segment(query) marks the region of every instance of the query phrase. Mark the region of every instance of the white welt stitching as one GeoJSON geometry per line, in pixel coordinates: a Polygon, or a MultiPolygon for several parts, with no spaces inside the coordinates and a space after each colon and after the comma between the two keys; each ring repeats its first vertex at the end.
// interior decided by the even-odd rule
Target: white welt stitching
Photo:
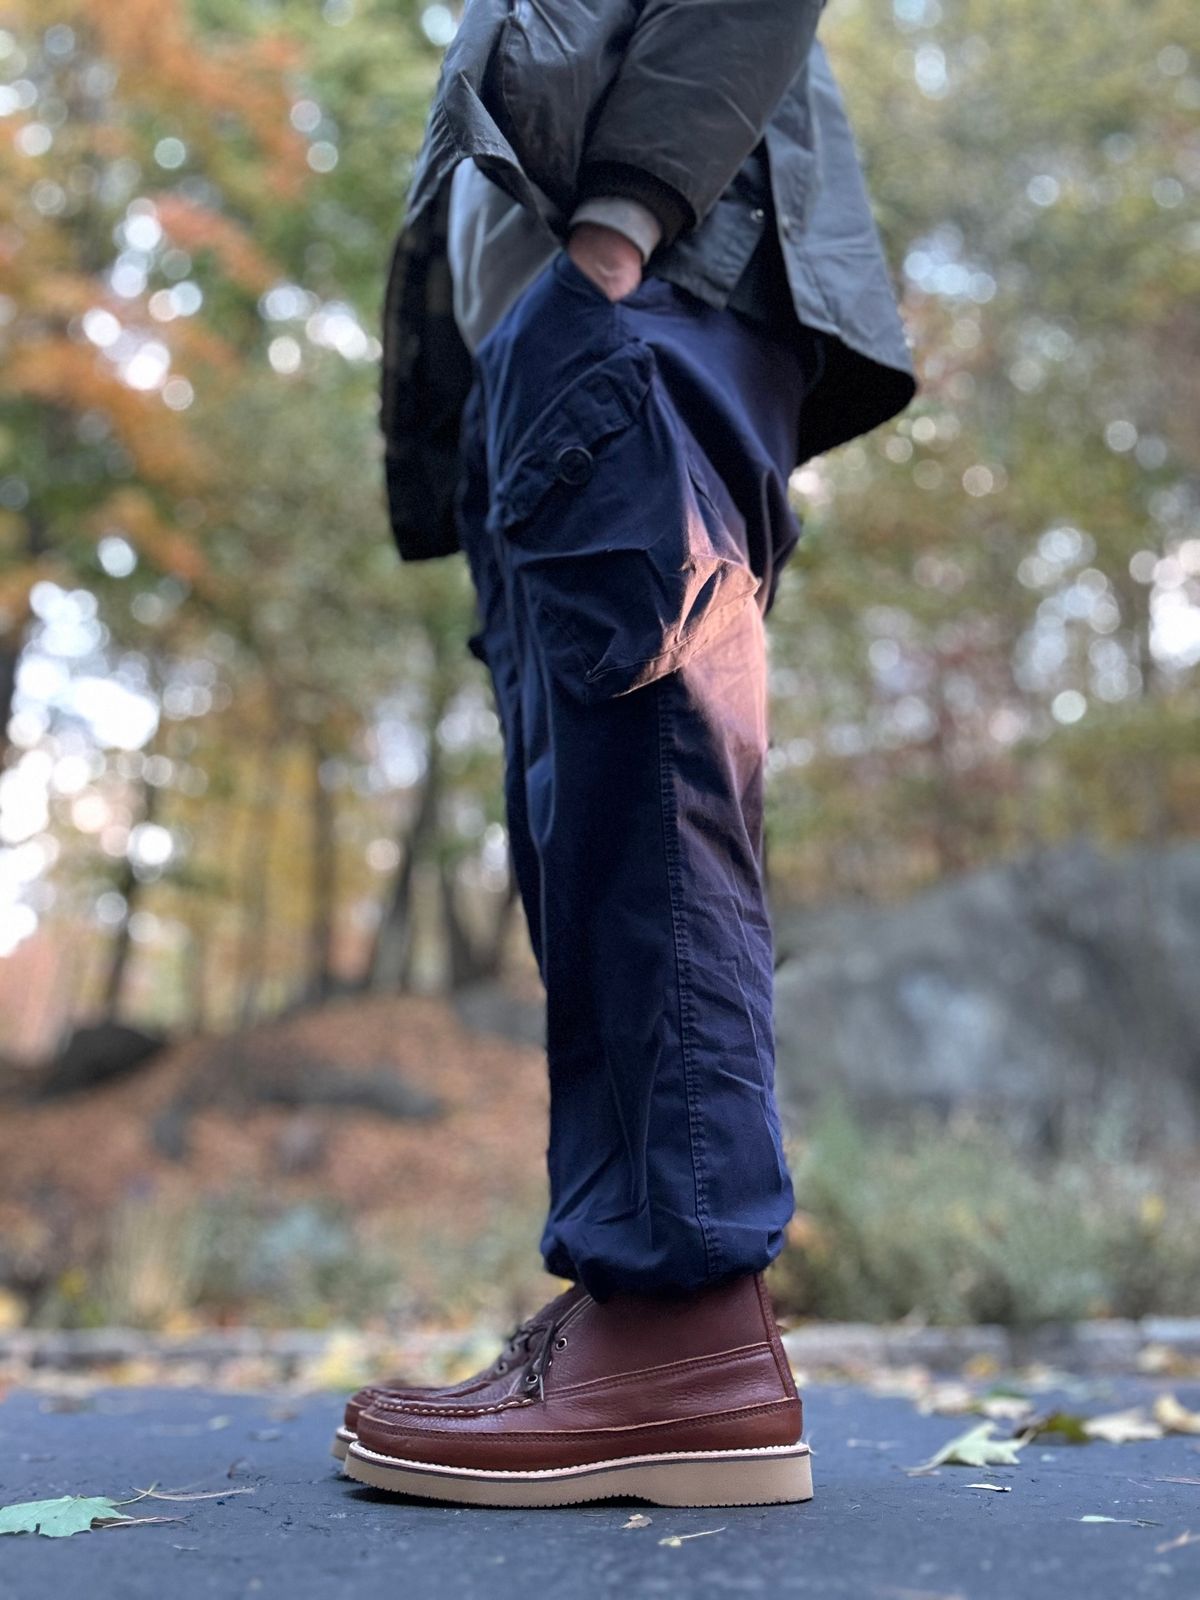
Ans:
{"type": "Polygon", "coordinates": [[[797,1458],[810,1455],[809,1447],[802,1443],[788,1445],[746,1448],[738,1450],[698,1452],[672,1452],[616,1458],[561,1468],[514,1471],[476,1467],[464,1467],[386,1456],[359,1443],[351,1446],[351,1453],[359,1459],[373,1460],[385,1466],[429,1473],[495,1480],[522,1481],[567,1478],[636,1465],[651,1465],[663,1463],[698,1464],[797,1458]]]}

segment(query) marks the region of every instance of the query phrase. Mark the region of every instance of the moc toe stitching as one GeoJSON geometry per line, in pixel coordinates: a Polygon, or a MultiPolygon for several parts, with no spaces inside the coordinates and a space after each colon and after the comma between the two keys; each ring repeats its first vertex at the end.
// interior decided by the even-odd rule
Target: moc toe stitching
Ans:
{"type": "Polygon", "coordinates": [[[385,1422],[391,1418],[402,1419],[406,1417],[439,1417],[449,1421],[479,1417],[530,1406],[534,1403],[531,1398],[513,1397],[488,1405],[470,1406],[391,1404],[371,1408],[360,1417],[360,1422],[385,1422]]]}

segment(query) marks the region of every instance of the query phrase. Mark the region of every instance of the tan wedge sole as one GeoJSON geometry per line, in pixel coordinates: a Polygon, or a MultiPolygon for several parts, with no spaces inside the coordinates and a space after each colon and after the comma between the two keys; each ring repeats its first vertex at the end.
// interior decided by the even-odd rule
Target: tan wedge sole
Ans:
{"type": "Polygon", "coordinates": [[[358,1481],[390,1492],[441,1501],[499,1507],[551,1507],[616,1497],[636,1497],[661,1506],[724,1506],[793,1503],[813,1498],[809,1448],[803,1444],[755,1449],[627,1457],[570,1468],[523,1472],[489,1472],[406,1460],[375,1453],[356,1441],[347,1447],[343,1471],[358,1481]]]}
{"type": "Polygon", "coordinates": [[[335,1433],[331,1447],[331,1455],[336,1459],[344,1462],[349,1448],[357,1439],[357,1434],[343,1425],[339,1425],[335,1433]]]}

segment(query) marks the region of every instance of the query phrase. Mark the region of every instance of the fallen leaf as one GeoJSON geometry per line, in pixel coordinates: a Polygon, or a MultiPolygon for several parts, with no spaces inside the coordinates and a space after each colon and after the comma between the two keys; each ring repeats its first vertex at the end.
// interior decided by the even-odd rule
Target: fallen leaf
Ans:
{"type": "Polygon", "coordinates": [[[1080,1445],[1091,1443],[1091,1436],[1087,1430],[1087,1419],[1079,1414],[1056,1411],[1040,1417],[1031,1418],[1024,1426],[1023,1435],[1028,1440],[1050,1434],[1061,1437],[1068,1443],[1080,1445]]]}
{"type": "Polygon", "coordinates": [[[923,1414],[959,1414],[974,1411],[978,1406],[976,1395],[968,1384],[956,1380],[937,1383],[918,1400],[917,1409],[923,1414]]]}
{"type": "Polygon", "coordinates": [[[1142,1408],[1132,1408],[1121,1412],[1111,1413],[1085,1419],[1083,1423],[1084,1432],[1091,1438],[1098,1438],[1115,1444],[1163,1438],[1163,1429],[1159,1423],[1148,1418],[1142,1408]]]}
{"type": "Polygon", "coordinates": [[[1159,1396],[1154,1402],[1153,1415],[1156,1422],[1168,1433],[1189,1434],[1200,1434],[1200,1413],[1189,1411],[1172,1393],[1159,1396]]]}
{"type": "Polygon", "coordinates": [[[1018,1452],[1021,1446],[1016,1440],[993,1438],[995,1423],[986,1421],[947,1443],[928,1461],[918,1466],[906,1469],[910,1476],[930,1473],[942,1465],[964,1465],[978,1468],[999,1465],[1020,1465],[1018,1452]]]}
{"type": "Polygon", "coordinates": [[[658,1540],[659,1547],[679,1548],[684,1542],[717,1534],[727,1530],[723,1527],[717,1529],[700,1531],[695,1533],[680,1535],[671,1535],[658,1540]]]}
{"type": "Polygon", "coordinates": [[[980,1401],[978,1409],[983,1416],[999,1421],[1012,1421],[1024,1419],[1034,1409],[1032,1401],[1024,1397],[1000,1394],[986,1397],[980,1401]]]}
{"type": "Polygon", "coordinates": [[[118,1507],[118,1503],[107,1497],[62,1496],[58,1498],[16,1504],[0,1508],[0,1535],[7,1534],[31,1533],[53,1538],[72,1536],[77,1533],[138,1520],[127,1517],[118,1507]]]}
{"type": "Polygon", "coordinates": [[[636,1529],[645,1527],[650,1525],[652,1521],[651,1518],[641,1513],[635,1513],[630,1517],[626,1523],[622,1525],[622,1529],[636,1529]]]}
{"type": "Polygon", "coordinates": [[[0,1331],[8,1332],[23,1327],[27,1309],[24,1303],[8,1290],[0,1287],[0,1331]]]}
{"type": "Polygon", "coordinates": [[[1148,1345],[1137,1355],[1136,1364],[1138,1371],[1157,1376],[1172,1376],[1192,1380],[1200,1379],[1200,1363],[1194,1355],[1188,1355],[1178,1349],[1161,1345],[1148,1345]]]}
{"type": "Polygon", "coordinates": [[[963,1372],[965,1377],[976,1379],[984,1379],[995,1376],[999,1369],[999,1365],[995,1357],[986,1353],[980,1353],[970,1358],[963,1367],[963,1372]]]}
{"type": "Polygon", "coordinates": [[[998,1492],[1011,1492],[1011,1486],[980,1482],[964,1486],[969,1489],[980,1490],[988,1490],[998,1492]]]}
{"type": "Polygon", "coordinates": [[[1161,1554],[1195,1543],[1200,1543],[1200,1534],[1189,1532],[1184,1532],[1176,1538],[1156,1546],[1156,1553],[1161,1554]]]}

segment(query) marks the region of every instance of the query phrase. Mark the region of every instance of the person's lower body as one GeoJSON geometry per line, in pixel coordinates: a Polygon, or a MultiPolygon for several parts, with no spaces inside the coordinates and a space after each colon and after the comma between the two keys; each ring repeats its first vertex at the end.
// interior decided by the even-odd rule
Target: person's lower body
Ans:
{"type": "Polygon", "coordinates": [[[809,1492],[798,1399],[761,1286],[761,1273],[779,1251],[793,1202],[774,1091],[773,948],[763,880],[763,783],[767,744],[766,612],[799,529],[786,501],[797,423],[818,347],[783,341],[654,277],[615,305],[561,251],[483,342],[463,426],[458,520],[480,607],[471,648],[489,667],[504,738],[506,807],[512,860],[547,1000],[550,1207],[541,1244],[547,1270],[577,1285],[512,1356],[453,1394],[370,1396],[341,1440],[353,1475],[404,1491],[534,1505],[600,1493],[643,1493],[675,1504],[805,1498],[809,1492]]]}
{"type": "Polygon", "coordinates": [[[479,599],[481,624],[471,646],[489,665],[505,741],[508,833],[529,931],[546,990],[550,1085],[550,1210],[542,1243],[547,1268],[592,1292],[687,1290],[766,1267],[777,1252],[793,1205],[774,1094],[773,944],[762,875],[764,765],[767,752],[767,668],[764,622],[782,563],[799,534],[786,494],[800,404],[813,373],[799,351],[655,278],[614,306],[562,252],[518,301],[478,351],[478,380],[464,420],[459,526],[479,599]]]}

